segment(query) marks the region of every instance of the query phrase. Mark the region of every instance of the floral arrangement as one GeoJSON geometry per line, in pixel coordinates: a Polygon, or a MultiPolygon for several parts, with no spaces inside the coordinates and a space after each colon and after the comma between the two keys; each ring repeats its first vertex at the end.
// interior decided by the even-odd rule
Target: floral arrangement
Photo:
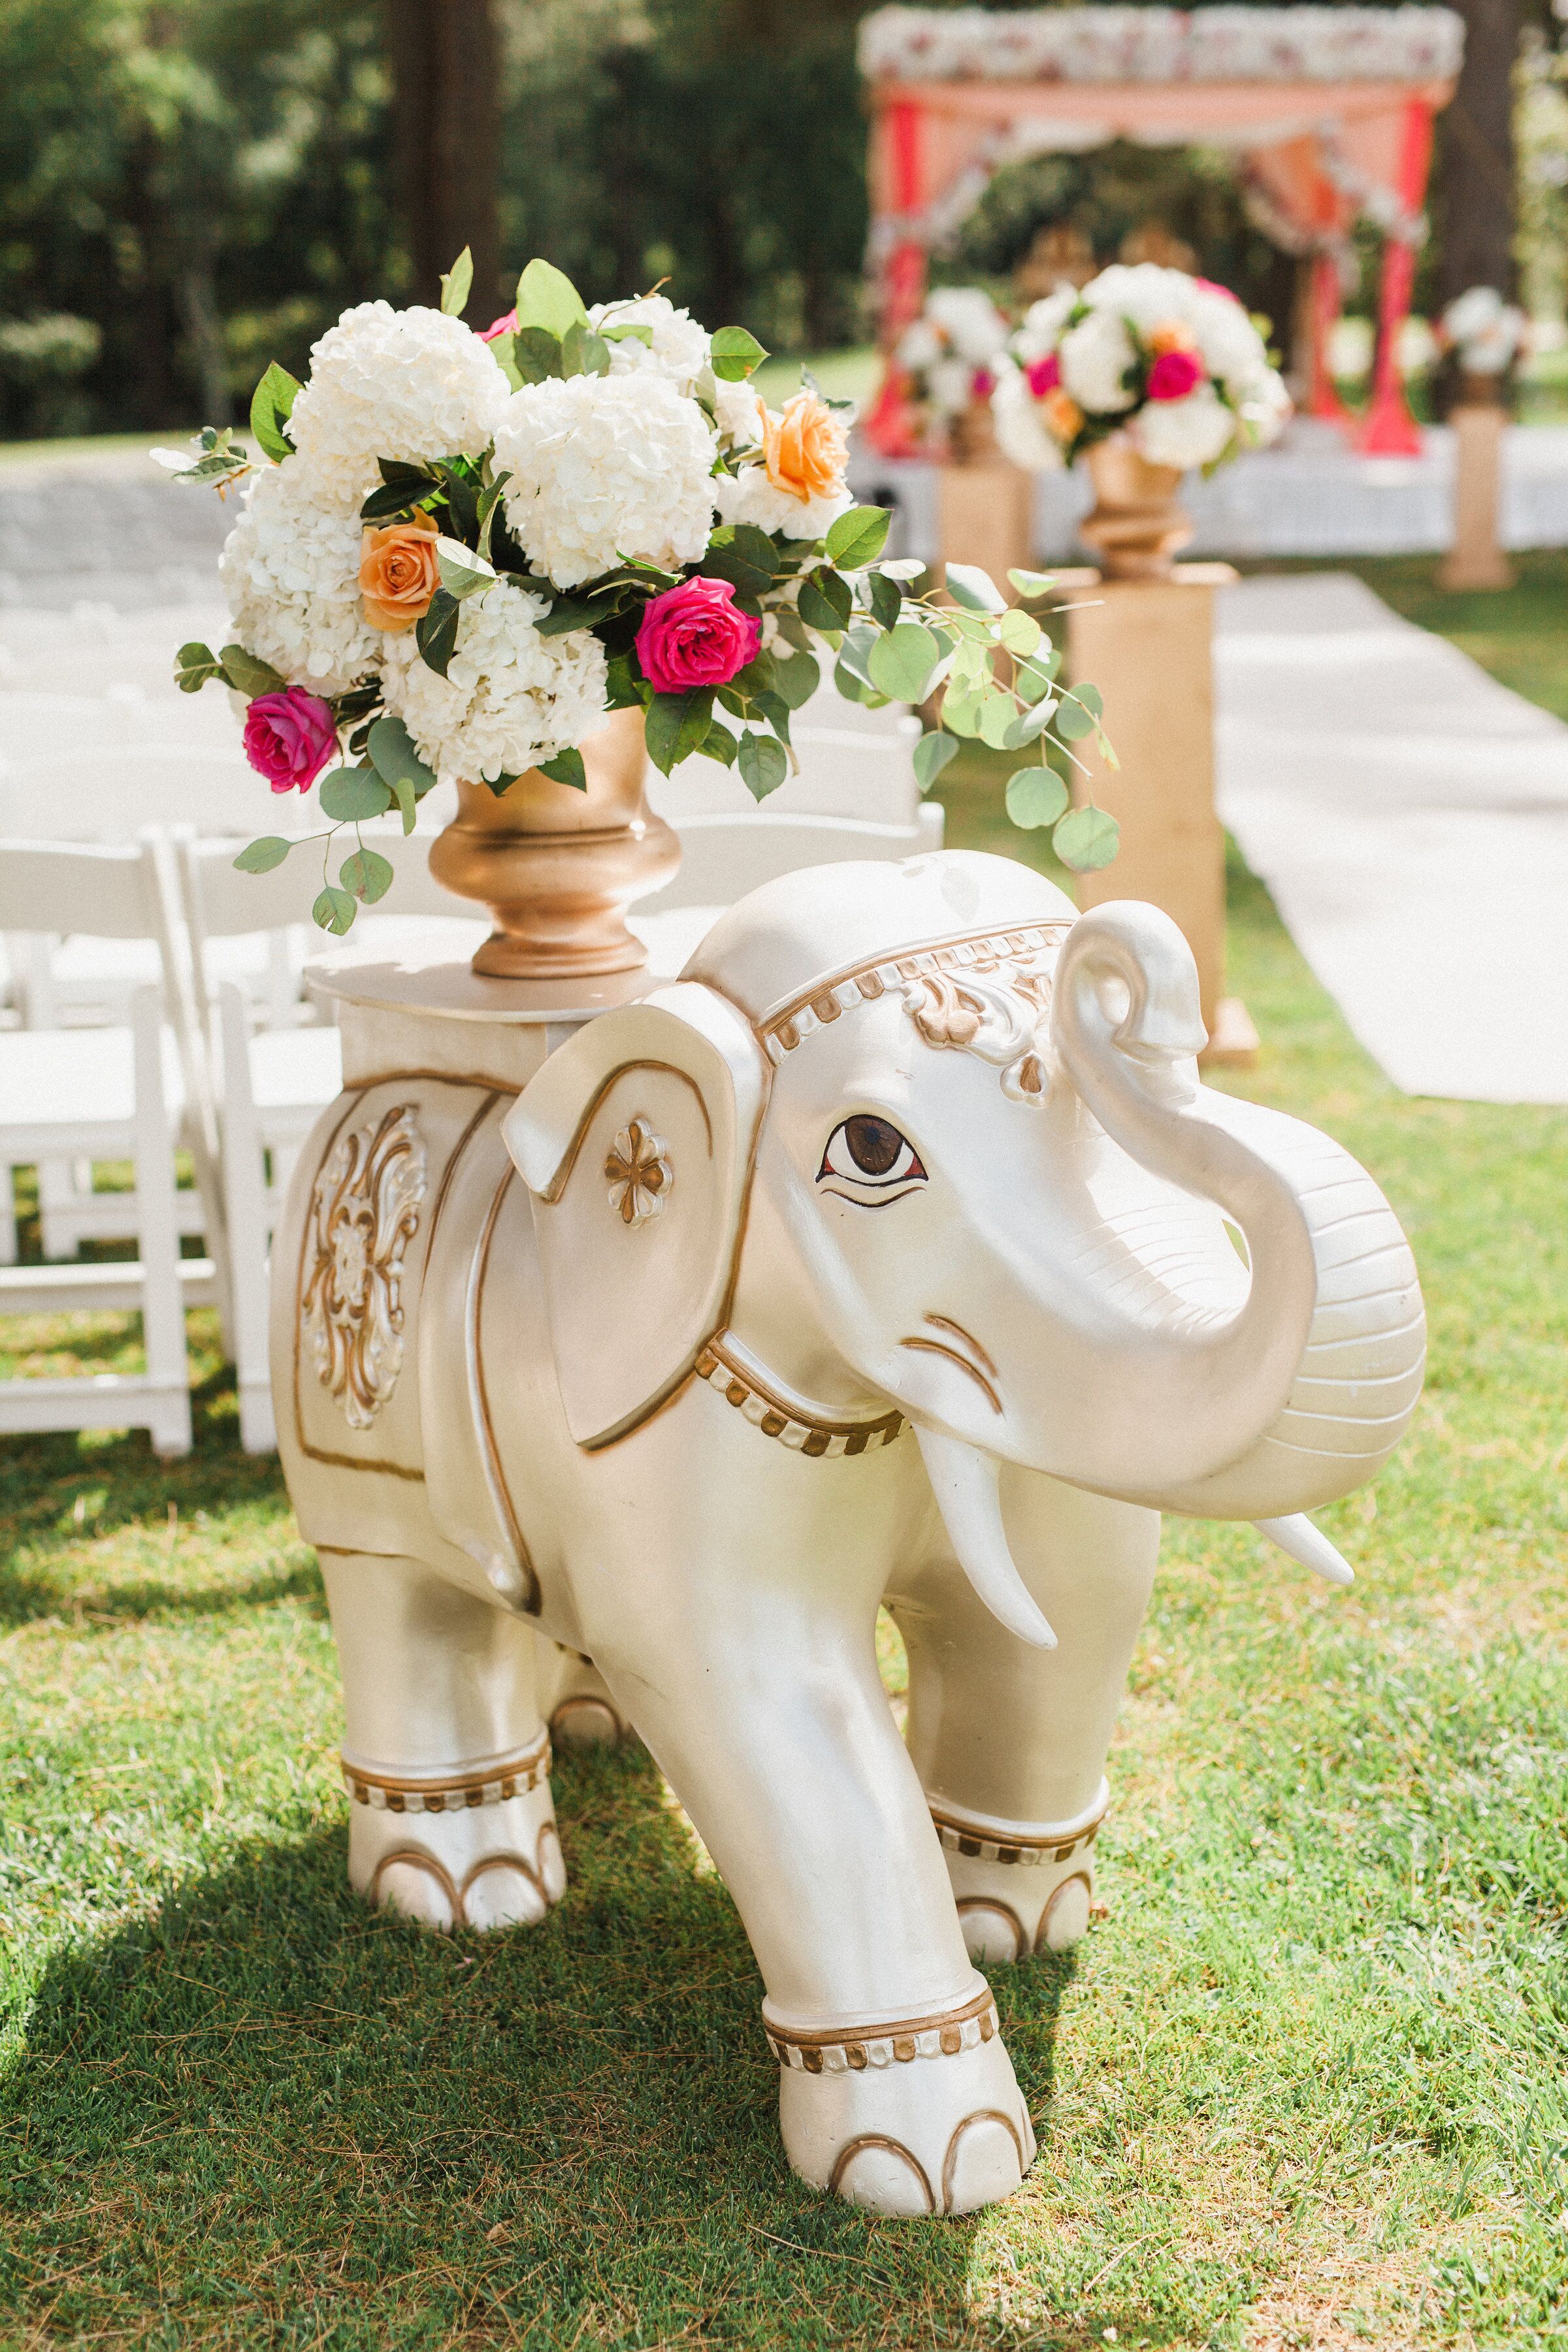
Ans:
{"type": "Polygon", "coordinates": [[[1530,322],[1523,310],[1510,304],[1493,288],[1477,285],[1450,301],[1436,325],[1436,339],[1439,351],[1455,353],[1461,368],[1468,373],[1500,376],[1530,349],[1530,322]]]}
{"type": "Polygon", "coordinates": [[[961,79],[1058,81],[1098,83],[1421,81],[1450,78],[1459,70],[1465,24],[1456,10],[1408,1],[1400,6],[1225,5],[1184,11],[1162,6],[1068,5],[996,12],[982,8],[881,7],[862,19],[858,37],[859,71],[868,79],[894,82],[961,79]]]}
{"type": "MultiPolygon", "coordinates": [[[[217,679],[244,699],[246,754],[277,793],[316,791],[326,825],[316,922],[339,934],[391,885],[392,868],[357,829],[396,810],[409,833],[420,797],[444,774],[506,792],[528,770],[585,790],[581,742],[613,709],[642,709],[648,754],[663,772],[694,753],[733,766],[759,801],[790,772],[790,716],[819,686],[818,649],[831,650],[838,690],[860,703],[921,702],[942,687],[942,722],[916,750],[918,780],[928,790],[966,735],[1022,755],[1006,803],[1017,823],[1052,825],[1058,856],[1083,869],[1105,865],[1115,851],[1115,824],[1091,805],[1068,808],[1072,744],[1094,737],[1108,759],[1095,688],[1060,686],[1059,657],[1039,624],[976,569],[948,566],[946,607],[914,591],[921,562],[884,559],[889,513],[856,504],[847,488],[845,405],[823,398],[809,380],[775,412],[747,381],[766,352],[743,329],[707,332],[659,292],[589,309],[563,274],[538,259],[522,272],[515,309],[481,335],[462,323],[472,270],[466,254],[444,281],[442,309],[360,304],[316,342],[307,383],[269,366],[250,407],[259,465],[225,427],[203,432],[192,455],[158,453],[183,482],[244,487],[245,505],[220,560],[235,638],[216,653],[198,642],[179,650],[176,681],[189,692],[217,679]],[[347,825],[355,844],[332,881],[331,844],[347,825]]],[[[268,835],[235,861],[252,872],[276,867],[300,843],[268,835]]],[[[1043,574],[1014,572],[1012,585],[1028,600],[1049,590],[1043,574]]]]}
{"type": "Polygon", "coordinates": [[[1034,470],[1072,462],[1084,449],[1120,431],[1150,463],[1179,468],[1213,467],[1242,448],[1273,441],[1290,413],[1290,402],[1257,325],[1234,296],[1210,281],[1152,264],[1109,267],[1079,290],[1066,284],[1032,306],[1011,342],[992,398],[998,442],[1013,462],[1034,470]]]}
{"type": "Polygon", "coordinates": [[[954,423],[973,404],[988,402],[996,386],[995,364],[1006,350],[1011,330],[1008,320],[983,288],[947,287],[935,289],[928,297],[922,313],[908,326],[894,349],[894,363],[903,372],[905,397],[913,411],[917,436],[927,445],[946,443],[954,423]]]}

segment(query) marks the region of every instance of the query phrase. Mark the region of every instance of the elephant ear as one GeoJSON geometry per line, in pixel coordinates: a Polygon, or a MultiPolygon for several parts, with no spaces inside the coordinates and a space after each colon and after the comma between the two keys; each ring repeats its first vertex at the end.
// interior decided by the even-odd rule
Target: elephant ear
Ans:
{"type": "Polygon", "coordinates": [[[703,1343],[722,1325],[729,1304],[755,1142],[772,1074],[748,1024],[726,1000],[703,986],[681,982],[588,1022],[552,1055],[524,1088],[502,1128],[511,1157],[531,1192],[558,1383],[572,1438],[586,1449],[608,1444],[636,1427],[689,1374],[703,1343]]]}

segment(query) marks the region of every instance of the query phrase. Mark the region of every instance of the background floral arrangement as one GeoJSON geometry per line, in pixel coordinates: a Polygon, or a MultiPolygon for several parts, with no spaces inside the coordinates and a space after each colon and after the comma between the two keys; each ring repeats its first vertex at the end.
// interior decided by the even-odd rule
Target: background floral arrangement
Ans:
{"type": "MultiPolygon", "coordinates": [[[[444,774],[506,791],[528,770],[585,790],[580,743],[614,709],[642,708],[649,755],[664,772],[692,753],[733,765],[759,801],[790,772],[790,716],[819,686],[818,647],[832,649],[839,691],[866,704],[921,700],[943,687],[942,724],[917,747],[916,772],[927,790],[966,735],[1026,756],[1005,793],[1016,823],[1053,826],[1057,854],[1083,869],[1115,855],[1115,823],[1091,804],[1068,809],[1072,744],[1093,736],[1109,759],[1095,688],[1058,684],[1059,658],[1039,625],[976,569],[948,566],[949,608],[912,592],[921,563],[883,560],[889,514],[851,499],[845,415],[809,383],[773,412],[746,381],[765,352],[745,330],[705,331],[659,293],[588,309],[562,273],[536,259],[522,272],[515,310],[479,335],[461,322],[472,272],[466,254],[443,282],[442,310],[369,302],[350,310],[315,345],[306,384],[270,366],[252,401],[251,428],[268,463],[257,467],[226,428],[204,431],[193,457],[159,453],[184,482],[245,486],[245,508],[220,560],[236,641],[180,649],[175,677],[187,691],[216,678],[244,698],[247,756],[277,793],[318,791],[326,826],[316,922],[340,933],[391,885],[394,870],[356,829],[396,809],[411,832],[418,799],[444,774]],[[331,843],[344,824],[355,827],[355,847],[331,880],[331,843]]],[[[300,843],[268,835],[240,853],[241,868],[269,871],[300,843]]],[[[1046,576],[1014,572],[1020,595],[1043,596],[1046,576]]]]}
{"type": "Polygon", "coordinates": [[[1454,352],[1461,368],[1468,373],[1500,376],[1529,351],[1530,322],[1523,310],[1508,303],[1498,290],[1489,286],[1476,286],[1456,298],[1444,310],[1435,331],[1439,351],[1454,352]]]}
{"type": "Polygon", "coordinates": [[[863,18],[858,32],[860,70],[867,79],[894,81],[970,79],[1095,82],[1420,80],[1457,75],[1463,53],[1463,19],[1456,10],[1408,1],[1400,6],[1221,5],[1185,11],[1159,6],[1093,5],[1019,9],[1002,15],[984,8],[882,7],[863,18]]]}
{"type": "Polygon", "coordinates": [[[1277,437],[1290,412],[1290,401],[1255,322],[1226,289],[1179,270],[1142,264],[1107,268],[1079,290],[1065,284],[1030,308],[1000,366],[993,403],[998,443],[1013,462],[1034,470],[1072,462],[1082,450],[1120,431],[1149,462],[1178,468],[1212,467],[1247,446],[1262,446],[1277,437]]]}
{"type": "Polygon", "coordinates": [[[904,373],[905,395],[915,413],[917,437],[928,444],[944,444],[955,421],[973,403],[989,401],[996,384],[995,366],[1007,349],[1011,323],[983,288],[945,286],[930,292],[921,316],[908,326],[894,350],[894,362],[904,373]]]}

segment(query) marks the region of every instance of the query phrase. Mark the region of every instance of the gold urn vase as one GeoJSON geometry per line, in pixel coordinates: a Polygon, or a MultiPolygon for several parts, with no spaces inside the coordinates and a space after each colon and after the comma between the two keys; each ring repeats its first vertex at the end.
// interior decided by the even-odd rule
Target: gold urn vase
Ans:
{"type": "Polygon", "coordinates": [[[487,906],[496,928],[471,961],[474,971],[494,977],[536,979],[582,978],[634,969],[647,961],[647,950],[626,926],[626,908],[672,878],[681,857],[676,833],[650,810],[646,798],[643,711],[619,710],[581,745],[587,790],[564,785],[531,769],[498,797],[483,783],[458,782],[458,814],[436,839],[429,854],[430,872],[447,889],[487,906]]]}
{"type": "Polygon", "coordinates": [[[1192,541],[1195,527],[1175,499],[1183,478],[1180,469],[1150,462],[1122,435],[1113,435],[1089,447],[1084,457],[1095,491],[1096,506],[1079,526],[1079,536],[1096,552],[1103,575],[1110,579],[1159,579],[1170,576],[1175,555],[1192,541]]]}

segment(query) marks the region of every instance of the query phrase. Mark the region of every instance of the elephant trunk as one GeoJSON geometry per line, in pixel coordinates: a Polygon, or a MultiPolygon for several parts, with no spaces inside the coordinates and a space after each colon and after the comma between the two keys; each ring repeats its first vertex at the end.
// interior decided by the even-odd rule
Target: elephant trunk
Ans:
{"type": "MultiPolygon", "coordinates": [[[[1114,1142],[1151,1173],[1218,1207],[1242,1232],[1251,1275],[1246,1301],[1228,1313],[1167,1289],[1163,1315],[1142,1319],[1106,1353],[1108,1392],[1073,1415],[1089,1452],[1064,1475],[1125,1498],[1194,1516],[1279,1520],[1342,1496],[1373,1475],[1405,1428],[1420,1390],[1426,1328],[1413,1257],[1391,1207],[1361,1166],[1330,1139],[1289,1118],[1199,1087],[1190,1059],[1203,1041],[1191,951],[1170,919],[1146,905],[1113,901],[1079,919],[1061,952],[1053,994],[1052,1041],[1069,1080],[1114,1142]]],[[[1152,1234],[1142,1244],[1146,1264],[1160,1244],[1152,1234]]]]}

